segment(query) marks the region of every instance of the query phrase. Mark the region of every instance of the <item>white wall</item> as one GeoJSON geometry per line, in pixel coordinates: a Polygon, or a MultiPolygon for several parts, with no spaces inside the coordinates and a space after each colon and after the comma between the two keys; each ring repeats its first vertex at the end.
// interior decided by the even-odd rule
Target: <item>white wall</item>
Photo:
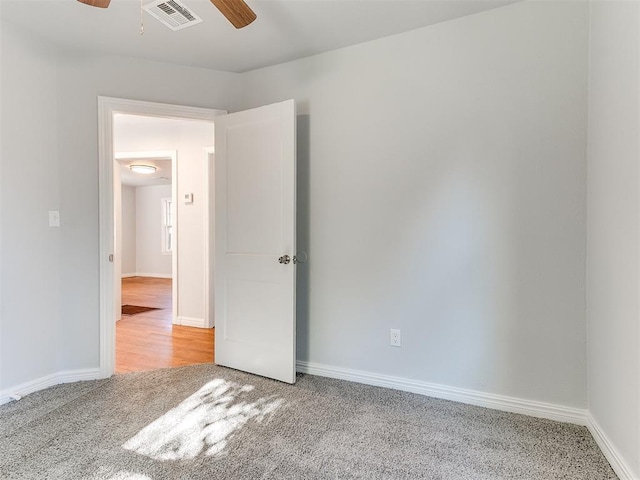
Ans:
{"type": "Polygon", "coordinates": [[[122,237],[122,251],[121,258],[122,276],[129,276],[137,272],[136,263],[136,240],[137,236],[136,223],[137,216],[136,205],[136,188],[131,186],[122,185],[121,192],[122,237]]]}
{"type": "Polygon", "coordinates": [[[636,2],[608,2],[592,2],[591,15],[588,178],[588,269],[588,392],[590,413],[634,478],[640,478],[640,323],[639,293],[640,239],[639,225],[640,93],[640,5],[636,2]]]}
{"type": "MultiPolygon", "coordinates": [[[[178,266],[175,274],[178,287],[177,311],[178,322],[201,323],[204,327],[205,305],[204,263],[205,253],[205,168],[206,156],[204,148],[213,144],[213,125],[205,122],[179,120],[149,119],[141,124],[121,124],[116,120],[114,127],[114,147],[116,151],[131,152],[177,150],[177,244],[178,266]],[[185,204],[183,195],[187,193],[193,193],[194,200],[193,204],[185,204]]],[[[143,263],[143,253],[139,247],[137,253],[138,269],[152,267],[143,263]]],[[[156,273],[143,271],[140,273],[156,273]]]]}
{"type": "Polygon", "coordinates": [[[32,32],[23,33],[5,22],[3,17],[1,54],[2,118],[12,120],[2,123],[2,176],[1,183],[2,273],[0,325],[2,368],[0,391],[54,372],[98,367],[99,361],[99,245],[97,96],[101,95],[232,110],[236,109],[239,94],[238,75],[215,71],[112,56],[86,56],[80,53],[56,51],[32,32]],[[57,230],[47,227],[47,210],[60,209],[63,226],[57,230]]]}
{"type": "Polygon", "coordinates": [[[575,407],[586,407],[585,310],[585,185],[588,7],[585,3],[526,2],[243,75],[244,108],[295,97],[299,106],[299,248],[309,251],[309,264],[300,268],[302,299],[308,290],[308,303],[299,310],[298,359],[312,362],[575,407]],[[402,329],[403,348],[389,347],[389,327],[402,329]]]}
{"type": "Polygon", "coordinates": [[[2,234],[1,266],[0,353],[0,392],[5,388],[59,371],[60,344],[57,340],[61,325],[60,293],[65,288],[60,279],[62,229],[68,226],[70,220],[63,211],[61,215],[62,228],[52,228],[48,227],[48,211],[61,209],[60,178],[57,162],[58,132],[56,121],[58,112],[57,91],[56,50],[4,25],[1,30],[0,66],[2,114],[0,162],[2,173],[0,180],[0,226],[2,234]]]}
{"type": "Polygon", "coordinates": [[[136,223],[136,273],[147,276],[172,277],[172,255],[162,253],[162,198],[171,198],[172,191],[171,185],[143,186],[135,189],[136,215],[135,219],[136,223]]]}

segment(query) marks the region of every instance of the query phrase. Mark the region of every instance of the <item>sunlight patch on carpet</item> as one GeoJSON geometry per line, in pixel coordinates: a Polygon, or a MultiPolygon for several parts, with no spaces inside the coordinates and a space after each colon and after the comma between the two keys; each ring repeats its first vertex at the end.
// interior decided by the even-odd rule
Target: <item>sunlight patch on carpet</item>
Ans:
{"type": "Polygon", "coordinates": [[[177,406],[144,428],[122,446],[128,450],[160,461],[192,459],[202,453],[208,456],[220,455],[226,446],[230,437],[251,420],[261,422],[270,417],[284,402],[279,398],[263,398],[253,401],[242,400],[255,388],[250,385],[241,385],[220,379],[216,379],[208,383],[177,406]]]}

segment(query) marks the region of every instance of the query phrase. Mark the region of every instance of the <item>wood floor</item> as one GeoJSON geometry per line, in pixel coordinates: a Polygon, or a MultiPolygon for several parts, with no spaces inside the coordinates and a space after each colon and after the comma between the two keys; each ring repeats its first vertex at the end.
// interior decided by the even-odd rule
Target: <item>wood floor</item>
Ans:
{"type": "Polygon", "coordinates": [[[121,373],[214,362],[214,329],[204,329],[172,325],[172,304],[171,279],[165,279],[141,277],[131,277],[122,280],[122,305],[134,305],[161,308],[161,309],[124,317],[116,325],[116,373],[121,373]]]}

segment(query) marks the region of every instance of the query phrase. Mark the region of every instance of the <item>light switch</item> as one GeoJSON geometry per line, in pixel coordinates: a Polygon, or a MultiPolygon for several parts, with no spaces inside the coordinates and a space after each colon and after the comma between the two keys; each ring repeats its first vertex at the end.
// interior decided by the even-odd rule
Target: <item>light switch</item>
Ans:
{"type": "Polygon", "coordinates": [[[184,195],[184,203],[187,204],[193,204],[193,193],[188,193],[184,195]]]}
{"type": "Polygon", "coordinates": [[[49,226],[52,227],[60,227],[60,212],[58,211],[50,211],[48,212],[49,216],[49,226]]]}

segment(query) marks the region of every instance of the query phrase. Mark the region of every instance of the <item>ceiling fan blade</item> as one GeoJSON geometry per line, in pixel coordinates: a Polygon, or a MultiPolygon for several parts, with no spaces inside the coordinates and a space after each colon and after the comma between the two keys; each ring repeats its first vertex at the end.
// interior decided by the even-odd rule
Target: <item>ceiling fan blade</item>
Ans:
{"type": "Polygon", "coordinates": [[[226,18],[238,29],[246,26],[253,22],[257,17],[255,13],[243,0],[210,0],[226,18]]]}
{"type": "Polygon", "coordinates": [[[109,5],[111,0],[77,0],[80,2],[87,5],[95,7],[103,8],[107,8],[109,5]]]}

